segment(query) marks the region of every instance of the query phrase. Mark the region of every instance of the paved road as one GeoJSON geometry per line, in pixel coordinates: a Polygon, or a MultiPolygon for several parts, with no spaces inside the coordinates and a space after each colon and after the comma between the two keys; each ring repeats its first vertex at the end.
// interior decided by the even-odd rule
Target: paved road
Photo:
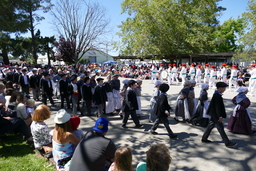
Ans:
{"type": "MultiPolygon", "coordinates": [[[[178,135],[178,139],[170,140],[165,129],[161,124],[157,130],[158,135],[152,135],[148,132],[152,125],[148,121],[149,101],[153,92],[153,84],[150,84],[150,80],[143,80],[142,89],[142,109],[143,115],[140,122],[145,126],[139,129],[135,129],[132,120],[128,120],[128,129],[121,128],[121,120],[119,116],[106,116],[110,121],[108,134],[106,136],[112,139],[117,146],[117,147],[128,146],[132,148],[133,152],[133,163],[134,167],[141,161],[145,161],[146,157],[145,153],[152,143],[163,143],[167,145],[171,153],[172,159],[170,170],[176,170],[181,171],[185,170],[192,171],[239,171],[246,170],[244,171],[256,170],[256,139],[255,135],[249,136],[245,135],[233,134],[226,129],[226,132],[230,140],[234,141],[238,143],[237,147],[232,149],[226,147],[222,141],[217,129],[213,129],[209,139],[214,142],[210,144],[204,144],[200,142],[204,129],[205,128],[184,124],[186,123],[176,123],[173,119],[173,112],[169,118],[171,130],[178,135]]],[[[85,116],[81,118],[81,123],[79,128],[86,132],[92,128],[97,117],[89,117],[85,116]]],[[[230,100],[237,94],[236,92],[226,91],[223,96],[225,103],[227,113],[229,118],[231,110],[235,107],[230,100]]],[[[168,92],[169,98],[169,102],[174,108],[177,95],[181,88],[181,86],[173,85],[168,92]]],[[[252,103],[249,109],[253,117],[254,124],[256,121],[255,113],[256,109],[255,103],[256,101],[256,97],[249,97],[252,103]]],[[[59,107],[52,108],[52,113],[51,118],[46,121],[50,128],[54,127],[53,119],[59,107]]],[[[196,87],[195,89],[196,97],[199,97],[200,88],[196,87]]],[[[214,90],[210,89],[208,92],[210,100],[214,91],[214,90]]],[[[223,124],[227,124],[228,119],[225,119],[223,124]]],[[[59,103],[56,104],[60,107],[59,103]]]]}

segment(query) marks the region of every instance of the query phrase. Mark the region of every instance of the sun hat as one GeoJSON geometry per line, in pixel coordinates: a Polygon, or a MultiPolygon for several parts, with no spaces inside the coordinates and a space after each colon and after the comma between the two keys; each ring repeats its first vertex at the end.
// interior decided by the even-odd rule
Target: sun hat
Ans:
{"type": "Polygon", "coordinates": [[[248,88],[244,86],[239,87],[236,91],[236,92],[240,93],[248,91],[248,88]]]}
{"type": "Polygon", "coordinates": [[[94,128],[93,126],[93,130],[100,133],[104,133],[108,131],[108,120],[106,118],[100,117],[102,118],[97,119],[94,128]]]}
{"type": "Polygon", "coordinates": [[[62,124],[68,122],[69,121],[71,116],[69,116],[71,115],[67,113],[65,109],[60,109],[57,113],[54,119],[54,122],[58,124],[62,124]]]}
{"type": "Polygon", "coordinates": [[[228,85],[224,82],[220,82],[216,83],[216,85],[217,88],[224,87],[228,87],[228,85]]]}
{"type": "Polygon", "coordinates": [[[123,84],[127,84],[129,81],[129,79],[126,79],[122,81],[123,84]]]}
{"type": "Polygon", "coordinates": [[[154,84],[156,86],[162,83],[161,81],[157,80],[156,80],[154,84]]]}
{"type": "Polygon", "coordinates": [[[164,93],[166,93],[169,89],[169,85],[165,83],[164,83],[160,85],[159,90],[164,93]]]}

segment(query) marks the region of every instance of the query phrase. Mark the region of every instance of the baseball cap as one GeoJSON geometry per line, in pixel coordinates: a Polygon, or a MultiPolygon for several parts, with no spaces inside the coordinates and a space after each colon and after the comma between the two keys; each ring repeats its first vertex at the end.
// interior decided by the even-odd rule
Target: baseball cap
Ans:
{"type": "Polygon", "coordinates": [[[97,119],[94,128],[93,126],[93,130],[100,133],[104,133],[108,131],[108,120],[106,118],[100,117],[102,118],[97,119]]]}

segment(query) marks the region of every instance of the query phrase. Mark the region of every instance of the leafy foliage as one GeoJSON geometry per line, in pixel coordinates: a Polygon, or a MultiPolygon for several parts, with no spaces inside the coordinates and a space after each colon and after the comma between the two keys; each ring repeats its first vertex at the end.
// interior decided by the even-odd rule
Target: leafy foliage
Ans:
{"type": "Polygon", "coordinates": [[[247,12],[243,13],[243,15],[242,16],[245,22],[246,27],[245,30],[245,34],[239,39],[239,43],[244,47],[241,51],[241,49],[237,50],[236,56],[234,57],[245,61],[249,61],[256,60],[256,19],[256,3],[254,0],[250,0],[248,3],[247,12]]]}
{"type": "Polygon", "coordinates": [[[62,36],[60,36],[59,39],[59,41],[55,43],[56,48],[57,50],[56,59],[60,61],[63,61],[68,64],[73,64],[75,62],[75,58],[76,44],[75,42],[68,39],[67,40],[62,36]]]}
{"type": "Polygon", "coordinates": [[[207,52],[212,51],[214,46],[214,38],[213,33],[216,29],[218,22],[217,18],[220,14],[220,12],[225,9],[217,5],[218,0],[207,0],[203,1],[195,0],[164,0],[160,1],[156,0],[124,0],[121,5],[122,7],[123,13],[127,12],[130,16],[120,25],[121,31],[118,35],[122,38],[123,47],[121,53],[128,55],[135,55],[142,56],[159,54],[157,55],[167,56],[170,54],[190,53],[207,52]]]}

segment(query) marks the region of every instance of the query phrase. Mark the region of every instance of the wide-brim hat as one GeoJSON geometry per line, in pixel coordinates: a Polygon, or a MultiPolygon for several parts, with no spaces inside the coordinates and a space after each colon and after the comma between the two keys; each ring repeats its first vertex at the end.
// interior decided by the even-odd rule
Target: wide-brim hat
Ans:
{"type": "Polygon", "coordinates": [[[220,82],[216,83],[216,85],[217,88],[224,87],[228,87],[228,85],[224,82],[220,82]]]}
{"type": "Polygon", "coordinates": [[[159,86],[159,90],[164,93],[166,93],[169,89],[169,85],[165,83],[164,83],[159,86]]]}
{"type": "Polygon", "coordinates": [[[46,76],[51,75],[47,72],[44,72],[43,75],[46,76]]]}
{"type": "Polygon", "coordinates": [[[100,133],[104,133],[108,131],[108,120],[106,118],[100,117],[102,118],[97,119],[95,124],[93,128],[93,130],[100,133]]]}
{"type": "Polygon", "coordinates": [[[54,122],[58,124],[62,124],[68,122],[69,121],[71,116],[69,116],[71,115],[67,113],[65,109],[60,109],[57,113],[54,119],[54,122]]]}

